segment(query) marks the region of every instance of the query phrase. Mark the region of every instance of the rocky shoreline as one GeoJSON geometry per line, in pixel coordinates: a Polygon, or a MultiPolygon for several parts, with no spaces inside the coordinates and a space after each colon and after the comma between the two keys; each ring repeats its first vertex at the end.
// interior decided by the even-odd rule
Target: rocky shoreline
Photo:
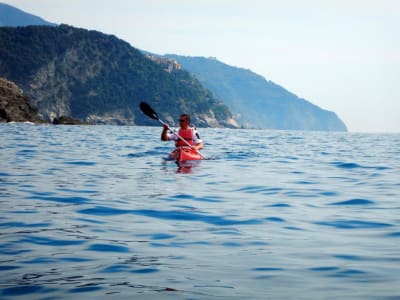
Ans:
{"type": "Polygon", "coordinates": [[[56,125],[92,125],[89,123],[74,119],[74,118],[67,116],[61,116],[59,117],[57,119],[57,117],[53,119],[53,124],[56,125]]]}
{"type": "Polygon", "coordinates": [[[37,109],[30,104],[30,100],[16,84],[4,78],[0,78],[0,122],[22,122],[43,123],[47,123],[46,121],[39,117],[37,109]]]}
{"type": "MultiPolygon", "coordinates": [[[[4,78],[0,77],[0,123],[22,123],[45,124],[50,124],[39,116],[37,108],[31,105],[30,100],[15,83],[4,78]]],[[[53,119],[53,124],[58,125],[89,125],[89,123],[74,119],[68,116],[62,116],[53,119]]]]}

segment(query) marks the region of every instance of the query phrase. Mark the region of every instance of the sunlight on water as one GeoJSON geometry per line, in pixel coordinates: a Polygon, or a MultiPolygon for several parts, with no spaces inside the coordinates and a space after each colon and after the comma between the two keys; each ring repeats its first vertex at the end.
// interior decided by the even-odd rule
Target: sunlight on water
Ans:
{"type": "Polygon", "coordinates": [[[159,141],[160,128],[103,126],[32,126],[21,124],[1,124],[0,199],[0,299],[112,299],[153,298],[205,299],[400,299],[400,217],[400,135],[212,129],[201,129],[205,145],[204,153],[209,159],[180,168],[174,162],[165,160],[173,145],[159,141]]]}

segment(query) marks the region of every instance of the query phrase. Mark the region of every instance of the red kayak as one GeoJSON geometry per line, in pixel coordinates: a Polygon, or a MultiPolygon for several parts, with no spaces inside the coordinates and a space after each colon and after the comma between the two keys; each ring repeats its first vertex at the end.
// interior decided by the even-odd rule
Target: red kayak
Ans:
{"type": "Polygon", "coordinates": [[[182,146],[184,147],[179,147],[177,148],[169,154],[169,159],[179,162],[194,160],[199,160],[203,159],[203,156],[193,148],[182,146]]]}

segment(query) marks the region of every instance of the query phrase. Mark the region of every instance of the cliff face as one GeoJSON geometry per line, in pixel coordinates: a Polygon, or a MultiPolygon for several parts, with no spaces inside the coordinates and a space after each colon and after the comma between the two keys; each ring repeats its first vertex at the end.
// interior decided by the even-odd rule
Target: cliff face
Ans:
{"type": "Polygon", "coordinates": [[[25,122],[42,123],[46,123],[38,115],[37,109],[33,107],[30,103],[29,98],[24,95],[22,90],[16,85],[13,82],[9,81],[4,78],[0,78],[0,122],[25,122]]]}

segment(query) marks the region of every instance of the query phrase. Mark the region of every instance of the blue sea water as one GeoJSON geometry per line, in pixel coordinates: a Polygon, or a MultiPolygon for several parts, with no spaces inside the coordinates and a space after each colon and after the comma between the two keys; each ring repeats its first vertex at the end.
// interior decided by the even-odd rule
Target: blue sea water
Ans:
{"type": "Polygon", "coordinates": [[[201,129],[205,145],[203,153],[208,159],[189,166],[179,167],[173,162],[164,160],[173,145],[159,141],[160,127],[89,126],[35,126],[23,124],[1,124],[0,129],[0,299],[400,299],[400,134],[374,134],[253,130],[201,129]]]}

